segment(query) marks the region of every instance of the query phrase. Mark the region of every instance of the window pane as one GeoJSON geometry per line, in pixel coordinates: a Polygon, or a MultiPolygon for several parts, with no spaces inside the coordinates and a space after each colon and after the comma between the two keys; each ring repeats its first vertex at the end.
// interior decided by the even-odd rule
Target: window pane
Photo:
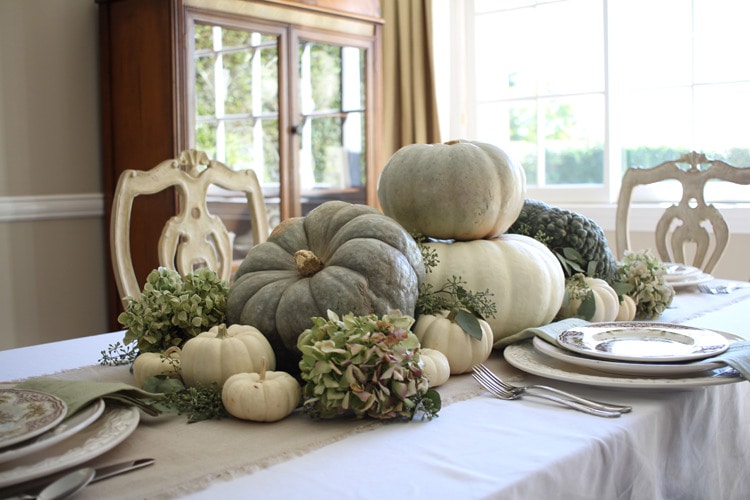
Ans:
{"type": "Polygon", "coordinates": [[[546,100],[542,101],[543,109],[539,131],[544,134],[545,156],[546,184],[599,184],[603,182],[604,114],[604,95],[590,95],[546,100]]]}
{"type": "Polygon", "coordinates": [[[692,22],[690,2],[682,0],[615,0],[609,2],[609,12],[610,60],[613,82],[616,87],[635,88],[681,85],[690,85],[692,77],[692,60],[691,49],[692,39],[691,26],[692,22]]]}
{"type": "Polygon", "coordinates": [[[698,86],[695,90],[695,136],[696,148],[704,152],[710,157],[718,157],[738,166],[749,166],[748,153],[750,147],[750,139],[748,135],[748,118],[750,114],[750,83],[709,86],[698,86]]]}
{"type": "Polygon", "coordinates": [[[734,0],[694,0],[694,14],[695,78],[697,83],[745,80],[750,80],[750,67],[744,58],[750,51],[750,38],[747,33],[750,16],[750,2],[734,0]]]}

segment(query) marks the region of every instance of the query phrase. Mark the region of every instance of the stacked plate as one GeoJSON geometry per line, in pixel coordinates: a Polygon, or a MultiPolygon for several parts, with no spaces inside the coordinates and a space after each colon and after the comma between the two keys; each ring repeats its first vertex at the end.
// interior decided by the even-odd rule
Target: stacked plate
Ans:
{"type": "Polygon", "coordinates": [[[702,272],[699,268],[683,264],[673,263],[666,263],[667,272],[665,276],[665,281],[671,285],[676,289],[684,287],[693,286],[714,279],[712,275],[702,272]]]}
{"type": "Polygon", "coordinates": [[[111,449],[130,435],[139,423],[139,412],[137,408],[117,406],[107,407],[103,400],[98,400],[67,418],[67,403],[52,395],[40,392],[0,387],[0,488],[20,483],[55,473],[80,464],[98,456],[111,449]]]}
{"type": "Polygon", "coordinates": [[[713,385],[743,380],[739,374],[719,360],[711,359],[727,350],[731,342],[742,338],[729,334],[677,324],[642,322],[591,323],[562,332],[553,344],[539,337],[506,347],[504,355],[510,364],[524,371],[550,378],[572,382],[615,387],[652,388],[668,388],[713,385]]]}

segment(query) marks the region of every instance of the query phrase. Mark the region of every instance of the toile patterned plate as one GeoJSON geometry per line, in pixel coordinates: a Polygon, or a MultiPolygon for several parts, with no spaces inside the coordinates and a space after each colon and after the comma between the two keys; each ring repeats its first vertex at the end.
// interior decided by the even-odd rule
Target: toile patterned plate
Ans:
{"type": "Polygon", "coordinates": [[[0,464],[13,460],[17,460],[22,457],[49,447],[67,438],[80,431],[98,419],[105,409],[104,399],[100,399],[95,402],[82,409],[47,431],[31,439],[0,449],[0,464]]]}
{"type": "Polygon", "coordinates": [[[730,341],[718,332],[677,324],[633,321],[631,322],[615,322],[593,323],[569,329],[561,333],[556,340],[561,347],[577,353],[596,358],[643,363],[673,362],[703,359],[717,355],[727,350],[730,341]]]}
{"type": "Polygon", "coordinates": [[[41,392],[6,388],[2,388],[0,392],[0,449],[37,436],[54,427],[64,419],[67,412],[67,406],[65,402],[55,396],[41,392]]]}

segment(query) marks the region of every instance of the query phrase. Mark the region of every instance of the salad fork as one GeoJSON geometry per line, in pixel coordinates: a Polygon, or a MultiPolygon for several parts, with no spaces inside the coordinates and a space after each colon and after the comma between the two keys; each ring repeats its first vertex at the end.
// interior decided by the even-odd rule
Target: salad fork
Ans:
{"type": "MultiPolygon", "coordinates": [[[[480,373],[507,392],[519,395],[532,390],[543,391],[559,396],[596,409],[607,411],[622,413],[627,413],[631,411],[632,407],[588,399],[550,386],[534,384],[524,386],[520,386],[508,383],[501,379],[483,364],[478,364],[472,368],[475,374],[480,373]]],[[[534,396],[540,393],[533,393],[534,396]]]]}
{"type": "MultiPolygon", "coordinates": [[[[613,418],[621,416],[621,412],[598,409],[578,402],[549,394],[541,393],[528,393],[530,395],[555,402],[567,407],[589,414],[602,417],[613,418]]],[[[472,375],[478,382],[494,396],[500,399],[507,400],[516,400],[521,399],[522,395],[518,393],[511,392],[504,389],[484,373],[475,371],[472,375]]]]}

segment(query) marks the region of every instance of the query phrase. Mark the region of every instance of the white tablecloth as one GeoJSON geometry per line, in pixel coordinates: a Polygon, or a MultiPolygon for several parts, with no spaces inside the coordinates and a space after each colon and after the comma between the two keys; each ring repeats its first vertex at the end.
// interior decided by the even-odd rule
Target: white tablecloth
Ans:
{"type": "MultiPolygon", "coordinates": [[[[185,498],[458,498],[693,499],[750,499],[750,424],[750,384],[746,382],[686,390],[632,390],[591,387],[541,379],[513,369],[496,352],[489,365],[506,376],[547,383],[595,397],[633,405],[633,412],[616,419],[597,418],[530,398],[508,403],[483,394],[447,405],[433,421],[378,426],[273,465],[216,479],[203,489],[177,492],[185,498]]],[[[123,335],[116,333],[90,338],[0,352],[0,381],[59,371],[97,362],[100,351],[123,335]]],[[[750,290],[741,290],[730,295],[680,294],[659,321],[678,321],[745,336],[750,322],[750,290]]],[[[131,498],[126,485],[139,479],[138,472],[90,485],[78,498],[131,498]]],[[[203,467],[204,451],[196,448],[192,467],[182,472],[186,481],[198,475],[203,467]]],[[[190,439],[190,432],[206,432],[196,423],[182,431],[179,439],[190,439]]],[[[158,452],[140,444],[140,456],[152,456],[158,452]]]]}

